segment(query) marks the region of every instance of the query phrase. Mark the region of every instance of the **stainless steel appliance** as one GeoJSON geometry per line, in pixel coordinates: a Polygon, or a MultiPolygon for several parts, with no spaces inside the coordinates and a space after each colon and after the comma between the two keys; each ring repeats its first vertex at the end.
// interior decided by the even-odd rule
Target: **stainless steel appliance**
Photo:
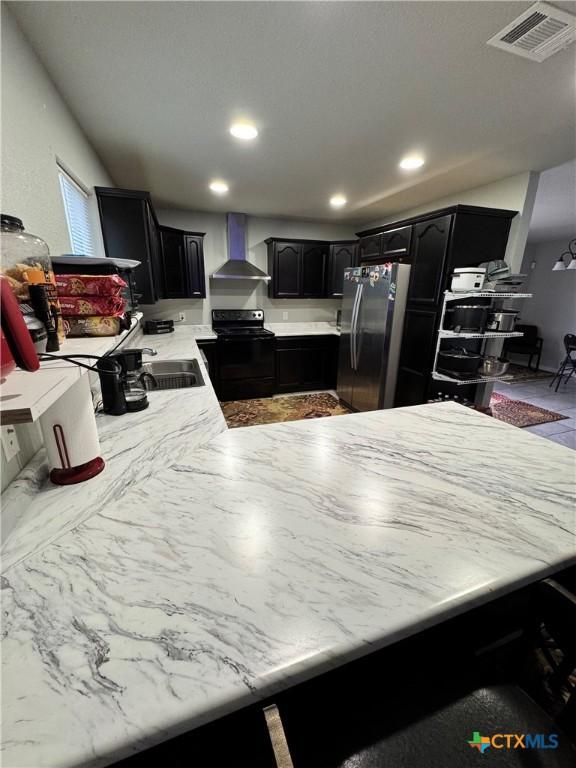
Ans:
{"type": "Polygon", "coordinates": [[[275,377],[275,345],[273,332],[264,328],[264,311],[257,310],[212,310],[212,327],[217,336],[216,361],[217,359],[216,388],[221,401],[269,396],[274,393],[275,377]]]}
{"type": "Polygon", "coordinates": [[[380,265],[348,268],[344,272],[344,287],[342,305],[342,319],[337,392],[340,399],[357,411],[365,411],[393,407],[398,365],[410,271],[410,265],[387,263],[380,265]]]}
{"type": "Polygon", "coordinates": [[[487,319],[486,328],[487,330],[492,332],[507,333],[513,332],[517,316],[519,314],[519,310],[495,310],[490,312],[487,319]]]}

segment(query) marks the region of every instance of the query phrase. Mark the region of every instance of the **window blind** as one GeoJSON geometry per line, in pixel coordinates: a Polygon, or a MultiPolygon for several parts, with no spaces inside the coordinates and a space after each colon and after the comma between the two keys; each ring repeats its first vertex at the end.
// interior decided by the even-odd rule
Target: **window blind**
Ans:
{"type": "Polygon", "coordinates": [[[88,203],[88,195],[63,169],[59,168],[58,173],[69,233],[72,251],[74,254],[91,256],[95,255],[88,203]]]}

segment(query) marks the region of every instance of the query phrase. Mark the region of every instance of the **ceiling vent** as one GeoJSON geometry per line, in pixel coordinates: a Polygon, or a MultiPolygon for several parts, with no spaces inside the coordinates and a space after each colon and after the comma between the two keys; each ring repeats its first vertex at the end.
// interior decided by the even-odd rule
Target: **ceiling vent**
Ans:
{"type": "Polygon", "coordinates": [[[560,50],[566,47],[576,39],[576,17],[543,2],[537,2],[498,33],[486,42],[490,45],[531,60],[541,62],[560,50]]]}

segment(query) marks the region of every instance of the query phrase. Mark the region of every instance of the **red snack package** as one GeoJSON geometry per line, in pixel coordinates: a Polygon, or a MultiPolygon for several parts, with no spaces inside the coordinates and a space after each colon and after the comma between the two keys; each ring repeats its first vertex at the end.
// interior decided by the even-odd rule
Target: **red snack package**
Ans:
{"type": "Polygon", "coordinates": [[[59,296],[59,300],[63,316],[67,317],[90,316],[120,316],[124,314],[125,310],[125,300],[119,296],[59,296]]]}
{"type": "Polygon", "coordinates": [[[56,288],[59,295],[70,297],[71,296],[119,296],[127,284],[119,275],[70,275],[62,274],[55,276],[56,288]]]}

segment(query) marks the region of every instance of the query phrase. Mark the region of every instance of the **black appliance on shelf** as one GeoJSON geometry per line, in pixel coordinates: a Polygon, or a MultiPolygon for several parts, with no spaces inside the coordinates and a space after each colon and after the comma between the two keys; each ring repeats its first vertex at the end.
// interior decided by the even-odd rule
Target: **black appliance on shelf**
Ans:
{"type": "Polygon", "coordinates": [[[275,335],[264,327],[264,312],[260,310],[212,310],[212,327],[217,336],[216,344],[217,374],[217,391],[219,399],[223,401],[271,396],[274,392],[275,380],[275,335]]]}

